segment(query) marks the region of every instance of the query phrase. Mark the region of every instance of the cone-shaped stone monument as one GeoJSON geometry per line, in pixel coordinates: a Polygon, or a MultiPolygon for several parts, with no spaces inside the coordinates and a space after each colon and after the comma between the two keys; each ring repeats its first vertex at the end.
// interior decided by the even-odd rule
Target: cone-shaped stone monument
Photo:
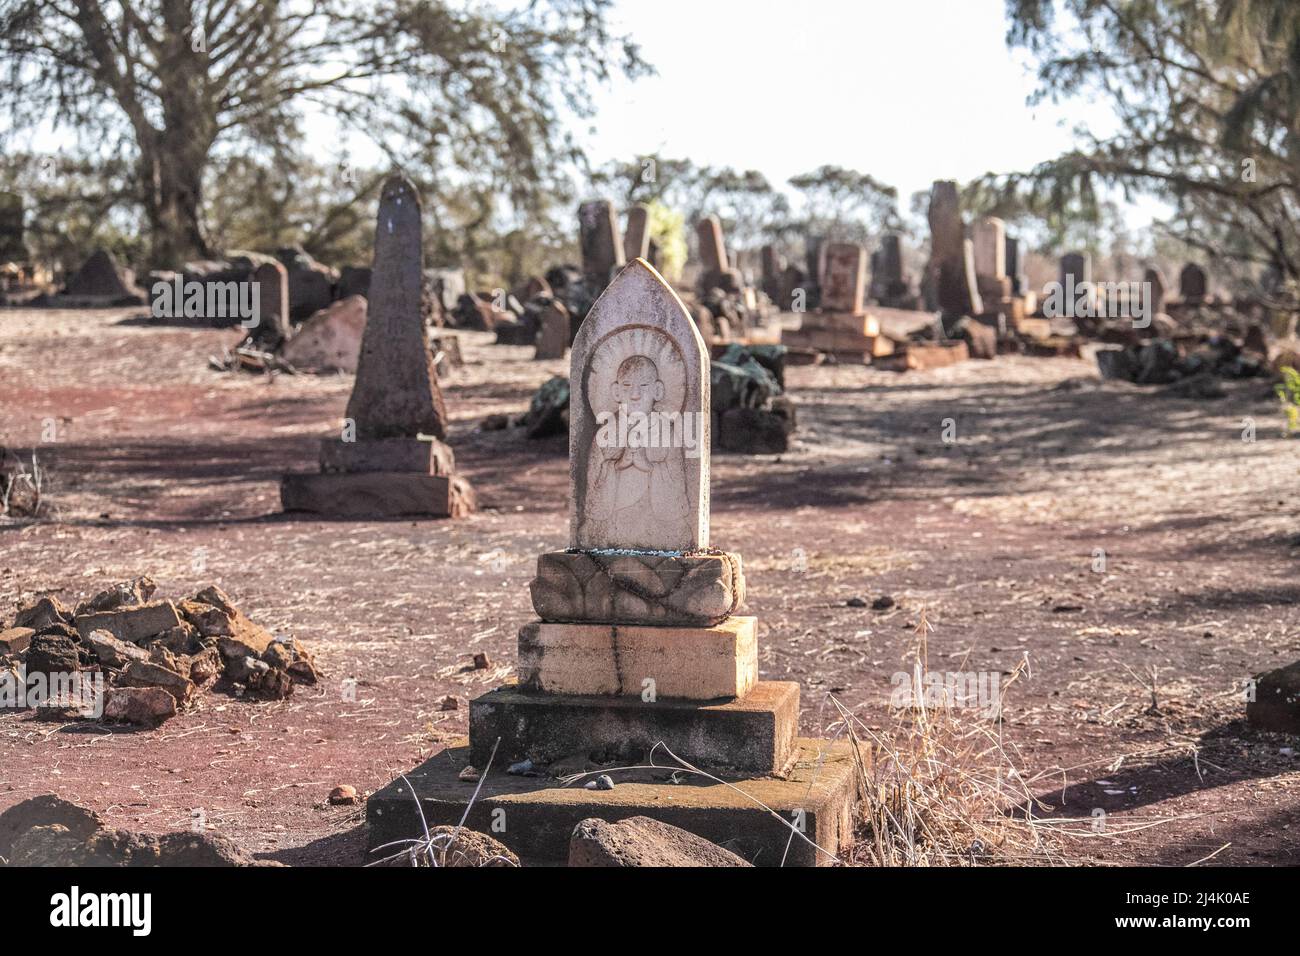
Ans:
{"type": "Polygon", "coordinates": [[[420,200],[413,183],[399,174],[385,181],[380,200],[367,317],[353,391],[348,402],[342,436],[321,441],[320,473],[285,475],[281,487],[283,509],[347,516],[461,516],[473,510],[473,495],[468,483],[454,475],[454,456],[446,443],[446,414],[421,309],[423,257],[420,200]]]}
{"type": "Polygon", "coordinates": [[[531,597],[540,620],[524,625],[518,637],[518,680],[471,701],[469,736],[375,795],[367,803],[370,848],[422,834],[417,803],[429,825],[459,822],[481,778],[466,825],[494,835],[526,860],[564,860],[575,824],[592,816],[612,821],[642,814],[690,830],[760,864],[829,864],[849,836],[857,781],[848,745],[798,738],[799,688],[796,683],[758,680],[756,618],[737,614],[745,598],[740,556],[709,547],[709,360],[701,335],[675,293],[645,260],[637,258],[616,276],[585,318],[572,349],[570,411],[570,549],[541,555],[531,597]],[[614,789],[587,789],[604,768],[645,764],[652,758],[664,771],[612,771],[614,789]],[[682,769],[669,753],[735,787],[682,769]],[[764,806],[797,825],[797,836],[764,806]]]}

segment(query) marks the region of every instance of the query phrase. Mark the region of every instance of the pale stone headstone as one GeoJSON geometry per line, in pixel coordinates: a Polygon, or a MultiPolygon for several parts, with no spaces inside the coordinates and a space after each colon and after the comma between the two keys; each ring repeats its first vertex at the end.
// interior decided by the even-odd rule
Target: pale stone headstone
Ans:
{"type": "Polygon", "coordinates": [[[823,270],[821,277],[821,308],[827,311],[857,314],[864,310],[867,253],[863,246],[850,243],[830,243],[825,247],[823,270]]]}
{"type": "Polygon", "coordinates": [[[545,360],[562,358],[569,343],[570,331],[570,315],[565,306],[558,301],[554,301],[539,315],[539,328],[536,343],[535,360],[545,360]]]}
{"type": "Polygon", "coordinates": [[[624,237],[624,252],[626,261],[630,262],[636,258],[648,258],[650,245],[649,216],[649,208],[643,204],[635,204],[627,210],[627,227],[624,237]]]}
{"type": "Polygon", "coordinates": [[[988,276],[999,279],[1007,276],[1005,223],[1001,219],[994,217],[984,217],[975,223],[972,233],[976,274],[982,276],[988,276]]]}
{"type": "Polygon", "coordinates": [[[676,552],[709,547],[709,451],[710,361],[703,339],[679,297],[645,260],[634,260],[619,273],[589,311],[573,344],[571,361],[570,444],[571,547],[582,549],[626,549],[676,552]]]}
{"type": "Polygon", "coordinates": [[[259,321],[258,332],[268,337],[283,339],[289,335],[291,328],[287,269],[277,261],[268,261],[257,267],[253,273],[252,280],[257,285],[259,306],[259,321]]]}
{"type": "Polygon", "coordinates": [[[286,363],[301,371],[321,372],[336,371],[355,373],[367,319],[367,298],[357,294],[339,300],[308,318],[291,336],[281,349],[280,356],[286,363]]]}
{"type": "Polygon", "coordinates": [[[622,267],[626,261],[616,216],[612,203],[606,200],[593,200],[581,204],[579,208],[580,240],[584,273],[588,281],[601,289],[607,284],[614,269],[622,267]]]}
{"type": "Polygon", "coordinates": [[[1207,275],[1204,269],[1195,263],[1188,263],[1181,270],[1179,280],[1179,287],[1180,295],[1184,301],[1200,301],[1206,297],[1208,289],[1207,275]]]}
{"type": "Polygon", "coordinates": [[[706,273],[718,272],[730,267],[723,236],[721,223],[717,216],[711,215],[700,220],[696,225],[700,257],[706,273]]]}
{"type": "Polygon", "coordinates": [[[424,434],[444,438],[446,433],[446,414],[426,333],[421,308],[423,248],[420,199],[412,183],[400,174],[385,181],[379,206],[367,316],[354,388],[345,415],[356,423],[357,438],[373,439],[424,434]]]}

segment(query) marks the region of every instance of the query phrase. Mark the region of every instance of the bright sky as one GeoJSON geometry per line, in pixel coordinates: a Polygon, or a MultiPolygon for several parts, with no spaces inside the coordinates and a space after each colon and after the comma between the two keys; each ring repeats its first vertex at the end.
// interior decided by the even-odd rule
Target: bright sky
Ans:
{"type": "Polygon", "coordinates": [[[598,115],[585,145],[595,162],[633,158],[657,151],[668,157],[687,157],[697,164],[760,170],[778,188],[791,176],[827,163],[858,169],[898,188],[904,209],[912,192],[928,188],[935,178],[966,180],[988,171],[1022,170],[1071,148],[1071,119],[1066,109],[1049,104],[1031,109],[1024,103],[1036,84],[1024,53],[1006,48],[1004,0],[622,0],[618,0],[615,22],[638,41],[660,75],[597,90],[598,115]]]}

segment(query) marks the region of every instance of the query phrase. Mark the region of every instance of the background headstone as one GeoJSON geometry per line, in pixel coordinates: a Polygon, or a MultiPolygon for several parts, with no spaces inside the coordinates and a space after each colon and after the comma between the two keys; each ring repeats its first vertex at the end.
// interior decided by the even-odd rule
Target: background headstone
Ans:
{"type": "Polygon", "coordinates": [[[287,337],[291,330],[287,270],[278,262],[268,262],[261,265],[253,272],[252,281],[257,284],[259,304],[259,326],[256,332],[258,338],[281,340],[287,337]]]}
{"type": "Polygon", "coordinates": [[[444,439],[446,432],[446,415],[421,312],[423,246],[420,200],[413,184],[400,174],[386,180],[380,199],[367,316],[354,388],[345,415],[356,422],[358,438],[414,437],[421,433],[444,439]]]}
{"type": "Polygon", "coordinates": [[[1208,289],[1207,275],[1204,269],[1195,263],[1187,263],[1180,272],[1179,283],[1180,296],[1184,301],[1193,302],[1201,301],[1206,298],[1208,289]]]}
{"type": "Polygon", "coordinates": [[[608,200],[594,200],[582,204],[579,208],[580,242],[583,261],[583,272],[588,281],[598,288],[603,288],[609,282],[612,271],[625,263],[623,245],[613,205],[608,200]]]}
{"type": "Polygon", "coordinates": [[[866,280],[866,251],[863,246],[850,243],[829,243],[825,249],[823,271],[821,277],[821,308],[827,311],[857,314],[863,312],[866,280]]]}
{"type": "Polygon", "coordinates": [[[643,204],[635,204],[627,209],[627,229],[624,236],[624,250],[625,260],[629,262],[638,257],[648,259],[650,248],[649,215],[649,208],[643,204]]]}

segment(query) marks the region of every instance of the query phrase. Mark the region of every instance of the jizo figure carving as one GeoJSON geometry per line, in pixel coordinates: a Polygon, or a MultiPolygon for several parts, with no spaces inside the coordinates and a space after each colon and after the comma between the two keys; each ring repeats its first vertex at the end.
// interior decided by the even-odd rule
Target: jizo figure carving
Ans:
{"type": "Polygon", "coordinates": [[[574,343],[571,364],[571,543],[574,548],[673,551],[702,549],[708,547],[709,362],[703,340],[680,299],[644,259],[636,259],[620,272],[586,317],[574,343]]]}

